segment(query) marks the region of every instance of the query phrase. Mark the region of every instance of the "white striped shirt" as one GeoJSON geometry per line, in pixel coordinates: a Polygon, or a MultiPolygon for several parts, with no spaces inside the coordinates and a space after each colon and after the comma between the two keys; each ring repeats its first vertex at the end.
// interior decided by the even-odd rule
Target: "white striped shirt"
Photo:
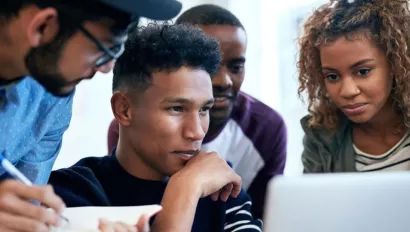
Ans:
{"type": "Polygon", "coordinates": [[[357,171],[361,172],[380,171],[391,171],[410,170],[410,132],[408,131],[399,142],[388,151],[381,155],[374,155],[363,152],[354,145],[353,146],[354,150],[356,154],[355,158],[356,162],[356,167],[357,171]]]}
{"type": "MultiPolygon", "coordinates": [[[[261,220],[253,218],[251,213],[251,209],[252,203],[249,198],[244,196],[244,192],[242,192],[243,200],[244,199],[248,198],[249,200],[238,204],[236,204],[237,200],[234,198],[230,198],[227,203],[227,207],[225,213],[225,217],[224,232],[262,232],[263,224],[261,220]]],[[[238,197],[241,199],[242,197],[238,197]]]]}

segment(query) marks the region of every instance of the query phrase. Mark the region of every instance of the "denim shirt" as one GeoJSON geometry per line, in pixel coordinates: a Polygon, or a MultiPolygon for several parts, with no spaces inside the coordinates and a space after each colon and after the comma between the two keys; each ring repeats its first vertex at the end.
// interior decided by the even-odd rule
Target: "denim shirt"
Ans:
{"type": "MultiPolygon", "coordinates": [[[[25,175],[35,184],[46,184],[53,166],[61,147],[63,135],[69,125],[71,118],[73,97],[74,93],[67,97],[60,98],[54,96],[48,92],[38,83],[30,77],[26,77],[20,81],[6,86],[0,86],[0,152],[8,159],[25,175]]],[[[6,178],[5,170],[0,167],[0,179],[6,178]]]]}

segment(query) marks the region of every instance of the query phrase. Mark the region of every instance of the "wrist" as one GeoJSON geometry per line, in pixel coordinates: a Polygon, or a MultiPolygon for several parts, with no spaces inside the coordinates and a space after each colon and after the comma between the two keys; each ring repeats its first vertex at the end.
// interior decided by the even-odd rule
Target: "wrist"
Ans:
{"type": "Polygon", "coordinates": [[[183,176],[174,175],[169,179],[161,204],[163,208],[161,212],[159,212],[152,227],[153,231],[168,231],[172,232],[177,231],[191,231],[194,218],[198,202],[201,196],[201,192],[196,189],[191,183],[188,179],[183,176]]]}
{"type": "Polygon", "coordinates": [[[168,188],[172,188],[174,192],[178,192],[181,194],[185,194],[185,193],[189,194],[190,198],[195,198],[199,200],[200,199],[202,195],[202,191],[201,187],[200,182],[195,180],[196,179],[192,176],[187,176],[180,172],[174,174],[169,180],[167,187],[168,188]]]}

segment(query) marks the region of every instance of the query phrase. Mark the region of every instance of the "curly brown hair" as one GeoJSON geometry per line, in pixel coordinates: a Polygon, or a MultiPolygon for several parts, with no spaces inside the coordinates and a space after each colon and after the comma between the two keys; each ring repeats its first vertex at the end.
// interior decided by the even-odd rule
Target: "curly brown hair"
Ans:
{"type": "Polygon", "coordinates": [[[319,46],[325,43],[334,41],[342,36],[348,36],[365,30],[371,39],[384,51],[391,66],[392,74],[394,78],[393,89],[391,95],[396,109],[404,115],[404,125],[410,127],[410,57],[410,21],[409,4],[407,0],[330,0],[330,2],[321,6],[304,22],[302,35],[299,39],[300,51],[298,62],[299,80],[298,94],[303,100],[303,94],[307,94],[308,104],[308,109],[310,116],[309,127],[323,127],[332,131],[336,130],[339,123],[340,111],[328,99],[324,81],[325,77],[321,71],[321,66],[319,46]]]}

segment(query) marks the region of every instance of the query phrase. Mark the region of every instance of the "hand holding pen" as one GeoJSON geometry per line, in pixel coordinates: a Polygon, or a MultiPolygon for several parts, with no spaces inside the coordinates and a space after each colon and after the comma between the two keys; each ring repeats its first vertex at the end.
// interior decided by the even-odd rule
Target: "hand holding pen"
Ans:
{"type": "Polygon", "coordinates": [[[65,205],[61,199],[54,192],[51,186],[33,186],[29,180],[22,174],[6,159],[0,154],[0,166],[16,179],[5,180],[0,182],[0,231],[4,232],[19,231],[25,232],[26,231],[48,231],[50,225],[57,226],[62,222],[61,213],[65,209],[65,205]],[[30,202],[30,200],[40,201],[41,205],[36,205],[30,202]],[[55,211],[53,213],[45,207],[49,207],[55,211]]]}

